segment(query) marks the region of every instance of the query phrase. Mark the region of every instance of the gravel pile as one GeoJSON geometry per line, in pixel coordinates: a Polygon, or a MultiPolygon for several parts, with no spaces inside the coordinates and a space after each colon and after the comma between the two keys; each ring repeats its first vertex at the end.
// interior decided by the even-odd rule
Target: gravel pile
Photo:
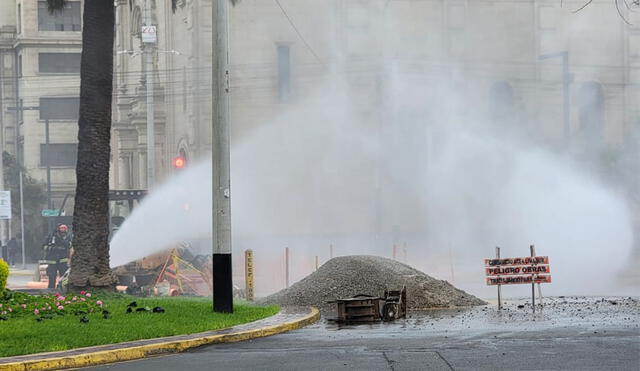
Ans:
{"type": "Polygon", "coordinates": [[[326,303],[332,300],[352,297],[358,294],[366,294],[376,296],[383,296],[385,289],[401,289],[404,284],[407,288],[408,309],[440,308],[444,307],[482,305],[487,303],[454,287],[446,281],[435,279],[405,264],[385,258],[373,256],[346,256],[332,259],[323,265],[315,272],[288,288],[257,301],[262,304],[294,305],[315,306],[325,312],[332,311],[335,305],[326,303]]]}

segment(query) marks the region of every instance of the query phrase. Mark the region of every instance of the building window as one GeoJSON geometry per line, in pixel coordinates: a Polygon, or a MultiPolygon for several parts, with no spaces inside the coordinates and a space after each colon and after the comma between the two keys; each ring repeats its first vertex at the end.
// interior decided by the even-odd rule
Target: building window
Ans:
{"type": "Polygon", "coordinates": [[[279,98],[281,102],[285,102],[289,99],[290,91],[290,47],[287,45],[280,45],[277,47],[278,63],[278,90],[279,98]]]}
{"type": "Polygon", "coordinates": [[[40,144],[40,162],[41,166],[71,167],[75,167],[77,159],[77,144],[63,143],[65,144],[54,143],[56,144],[49,144],[49,148],[47,152],[47,144],[40,144]]]}
{"type": "Polygon", "coordinates": [[[56,11],[50,14],[46,1],[38,1],[38,27],[39,31],[81,31],[81,9],[80,2],[76,1],[67,1],[61,11],[56,11]]]}
{"type": "Polygon", "coordinates": [[[604,91],[602,85],[597,82],[585,82],[580,88],[578,95],[579,121],[580,125],[578,134],[585,142],[585,144],[598,147],[604,142],[602,137],[604,125],[604,91]]]}
{"type": "Polygon", "coordinates": [[[489,108],[492,119],[501,120],[509,120],[513,118],[514,104],[514,97],[512,85],[505,81],[499,81],[492,84],[489,93],[489,108]]]}
{"type": "Polygon", "coordinates": [[[23,165],[24,165],[24,137],[20,137],[18,141],[17,160],[18,164],[23,165]]]}
{"type": "Polygon", "coordinates": [[[23,63],[22,62],[22,54],[18,55],[17,72],[18,77],[22,77],[23,73],[22,68],[23,63]]]}
{"type": "Polygon", "coordinates": [[[79,116],[79,97],[50,97],[48,98],[40,98],[40,120],[77,120],[79,116]]]}
{"type": "Polygon", "coordinates": [[[18,34],[20,34],[22,33],[21,24],[21,4],[18,4],[17,7],[17,30],[18,34]]]}
{"type": "Polygon", "coordinates": [[[186,112],[187,108],[187,76],[186,67],[183,67],[183,85],[182,104],[182,108],[183,112],[186,112]]]}
{"type": "MultiPolygon", "coordinates": [[[[19,110],[18,113],[19,124],[22,125],[24,121],[24,112],[23,110],[19,110]]],[[[21,97],[20,100],[19,107],[24,107],[24,101],[21,97]]]]}
{"type": "Polygon", "coordinates": [[[81,53],[39,53],[39,73],[79,73],[80,71],[81,53]]]}

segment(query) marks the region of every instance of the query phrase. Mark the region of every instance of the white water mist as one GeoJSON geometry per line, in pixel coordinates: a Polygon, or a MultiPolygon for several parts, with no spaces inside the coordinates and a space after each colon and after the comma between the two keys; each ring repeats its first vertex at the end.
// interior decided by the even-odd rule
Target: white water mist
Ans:
{"type": "MultiPolygon", "coordinates": [[[[481,120],[459,122],[442,113],[435,123],[413,118],[412,128],[428,127],[427,134],[420,136],[410,130],[400,135],[401,149],[394,151],[353,112],[350,98],[338,90],[309,100],[262,127],[234,146],[232,153],[232,211],[234,252],[238,257],[244,249],[252,248],[256,255],[257,284],[262,293],[282,288],[282,249],[289,247],[293,256],[291,279],[296,280],[311,272],[315,255],[327,260],[328,244],[335,244],[335,255],[370,254],[390,256],[394,238],[403,247],[406,242],[409,263],[439,278],[450,280],[450,254],[456,275],[456,284],[477,294],[491,295],[492,291],[483,286],[482,258],[492,256],[494,246],[499,245],[506,256],[527,256],[529,243],[537,244],[538,254],[550,256],[554,281],[545,292],[561,294],[605,292],[612,287],[619,266],[612,265],[587,287],[583,285],[585,272],[596,270],[611,256],[627,257],[631,247],[630,219],[623,199],[566,158],[552,153],[517,136],[499,133],[481,120]],[[426,160],[419,154],[429,149],[426,160]]],[[[211,165],[205,161],[185,171],[154,191],[127,220],[112,242],[112,265],[118,265],[183,241],[199,244],[208,252],[211,226],[211,165]]]]}

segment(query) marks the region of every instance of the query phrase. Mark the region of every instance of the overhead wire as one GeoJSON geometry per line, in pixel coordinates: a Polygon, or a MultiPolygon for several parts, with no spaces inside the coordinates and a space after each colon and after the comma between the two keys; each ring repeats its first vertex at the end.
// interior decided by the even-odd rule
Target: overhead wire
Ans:
{"type": "Polygon", "coordinates": [[[302,35],[292,18],[289,15],[279,0],[274,0],[278,6],[285,17],[288,21],[292,28],[298,36],[308,50],[322,66],[326,67],[325,63],[321,59],[302,35]]]}

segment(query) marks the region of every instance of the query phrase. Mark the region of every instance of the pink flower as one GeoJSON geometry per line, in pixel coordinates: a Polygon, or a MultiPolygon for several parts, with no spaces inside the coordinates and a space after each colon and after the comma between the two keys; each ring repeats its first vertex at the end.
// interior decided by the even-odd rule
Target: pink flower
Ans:
{"type": "Polygon", "coordinates": [[[2,306],[4,305],[0,303],[0,308],[4,307],[2,306]]]}
{"type": "Polygon", "coordinates": [[[96,303],[96,305],[101,306],[103,305],[103,302],[99,300],[97,300],[96,303]]]}
{"type": "Polygon", "coordinates": [[[86,293],[86,297],[91,297],[91,294],[90,293],[86,293]]]}
{"type": "Polygon", "coordinates": [[[76,301],[77,299],[77,298],[75,295],[72,299],[72,301],[76,301]]]}
{"type": "Polygon", "coordinates": [[[21,307],[24,309],[26,309],[27,305],[25,304],[21,304],[21,307]]]}
{"type": "Polygon", "coordinates": [[[12,308],[8,308],[9,312],[12,312],[14,310],[12,308]]]}
{"type": "Polygon", "coordinates": [[[57,309],[59,310],[63,310],[65,308],[61,305],[58,305],[57,309]]]}
{"type": "Polygon", "coordinates": [[[34,315],[35,313],[36,315],[40,313],[41,312],[37,309],[35,309],[34,311],[34,315]]]}
{"type": "Polygon", "coordinates": [[[65,297],[63,296],[61,296],[59,297],[58,298],[59,301],[64,301],[65,299],[65,297]]]}
{"type": "Polygon", "coordinates": [[[86,293],[86,291],[82,290],[84,291],[80,291],[81,296],[82,295],[85,295],[86,293]]]}
{"type": "Polygon", "coordinates": [[[71,304],[71,302],[69,301],[65,301],[65,304],[71,304]]]}
{"type": "Polygon", "coordinates": [[[87,300],[84,298],[80,298],[80,300],[84,302],[85,301],[87,300]]]}

